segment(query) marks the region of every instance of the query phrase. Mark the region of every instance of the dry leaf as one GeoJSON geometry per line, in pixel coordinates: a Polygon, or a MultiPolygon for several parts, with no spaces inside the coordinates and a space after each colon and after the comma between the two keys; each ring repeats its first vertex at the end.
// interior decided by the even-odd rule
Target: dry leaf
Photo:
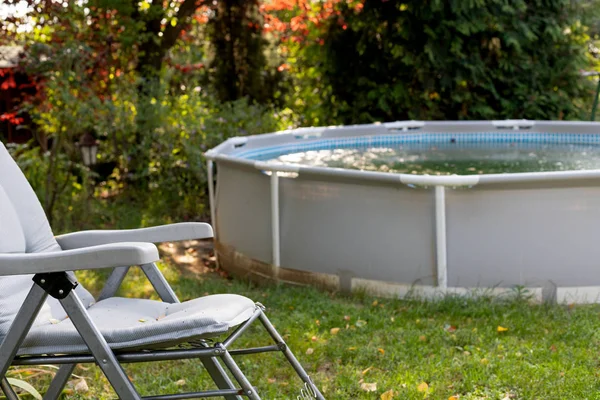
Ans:
{"type": "Polygon", "coordinates": [[[429,386],[426,382],[422,382],[417,386],[417,390],[420,392],[424,392],[428,391],[429,387],[429,386]]]}
{"type": "Polygon", "coordinates": [[[80,393],[85,393],[89,391],[89,388],[85,379],[81,379],[79,380],[78,380],[74,387],[75,392],[80,393]]]}
{"type": "Polygon", "coordinates": [[[306,350],[306,354],[309,355],[313,354],[314,350],[313,348],[309,348],[306,350]]]}
{"type": "Polygon", "coordinates": [[[372,304],[372,306],[377,306],[378,305],[378,301],[376,299],[372,304]]]}
{"type": "Polygon", "coordinates": [[[455,332],[457,328],[455,326],[449,325],[445,325],[444,329],[449,332],[455,332]]]}
{"type": "Polygon", "coordinates": [[[377,383],[370,383],[362,382],[360,386],[362,390],[369,392],[372,392],[377,390],[377,383]]]}
{"type": "Polygon", "coordinates": [[[420,336],[419,337],[419,341],[426,341],[427,337],[426,339],[426,336],[422,335],[420,336]]]}
{"type": "Polygon", "coordinates": [[[349,321],[351,319],[350,316],[346,315],[344,316],[344,320],[349,321]]]}
{"type": "Polygon", "coordinates": [[[181,379],[177,381],[174,383],[178,386],[184,386],[186,383],[187,382],[183,379],[181,379]]]}
{"type": "Polygon", "coordinates": [[[311,339],[314,343],[316,341],[319,339],[315,336],[312,336],[311,339]]]}
{"type": "Polygon", "coordinates": [[[452,396],[447,399],[449,400],[458,400],[460,399],[456,396],[452,396]]]}
{"type": "Polygon", "coordinates": [[[385,354],[385,350],[382,348],[378,348],[378,350],[381,354],[385,354]]]}
{"type": "Polygon", "coordinates": [[[339,332],[340,328],[336,327],[335,328],[331,328],[330,332],[332,335],[336,335],[339,332]]]}
{"type": "Polygon", "coordinates": [[[497,327],[497,332],[505,332],[509,330],[510,329],[500,326],[497,327]]]}
{"type": "Polygon", "coordinates": [[[391,389],[381,394],[380,399],[383,400],[389,400],[393,399],[394,395],[393,389],[392,391],[391,389]]]}
{"type": "Polygon", "coordinates": [[[272,378],[268,378],[268,383],[272,384],[276,382],[276,379],[272,378]]]}
{"type": "Polygon", "coordinates": [[[364,375],[370,370],[374,367],[371,366],[361,372],[362,375],[364,375]]]}

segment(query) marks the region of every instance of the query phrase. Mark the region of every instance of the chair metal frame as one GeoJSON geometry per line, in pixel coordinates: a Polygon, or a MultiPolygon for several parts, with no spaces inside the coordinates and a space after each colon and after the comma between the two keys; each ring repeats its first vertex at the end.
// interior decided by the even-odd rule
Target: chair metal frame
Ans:
{"type": "MultiPolygon", "coordinates": [[[[267,352],[282,352],[304,384],[299,398],[324,400],[323,396],[265,314],[263,306],[258,302],[251,317],[240,325],[223,341],[212,345],[202,339],[199,347],[184,349],[113,351],[92,320],[74,289],[79,284],[66,272],[35,273],[33,280],[35,284],[31,288],[24,302],[0,346],[0,387],[9,400],[19,400],[5,376],[10,366],[53,364],[61,365],[44,396],[44,400],[51,400],[59,398],[77,363],[95,363],[100,367],[119,398],[127,400],[142,399],[163,400],[220,397],[230,400],[240,400],[244,398],[259,400],[261,397],[232,357],[267,352]],[[123,370],[121,363],[129,363],[199,358],[218,389],[204,391],[141,397],[123,370]],[[18,351],[48,295],[58,299],[90,351],[84,354],[36,355],[17,356],[18,351]],[[232,345],[256,320],[260,322],[275,344],[241,349],[232,349],[232,345]],[[227,370],[231,373],[233,380],[227,375],[227,370]]],[[[163,302],[178,303],[177,297],[155,263],[140,265],[163,302]]],[[[130,267],[115,267],[101,293],[99,300],[114,296],[130,267]]]]}

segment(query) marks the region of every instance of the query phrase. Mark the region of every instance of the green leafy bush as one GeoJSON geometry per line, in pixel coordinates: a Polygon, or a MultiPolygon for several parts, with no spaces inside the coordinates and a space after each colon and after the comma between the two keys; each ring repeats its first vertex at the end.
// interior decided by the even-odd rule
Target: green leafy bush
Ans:
{"type": "Polygon", "coordinates": [[[589,103],[593,97],[588,81],[579,75],[579,70],[590,66],[586,52],[587,30],[577,19],[576,11],[569,0],[505,0],[451,1],[432,0],[427,2],[408,0],[404,2],[376,0],[366,0],[361,11],[342,5],[340,15],[331,19],[325,43],[325,54],[321,70],[332,90],[332,95],[324,100],[334,119],[345,124],[381,120],[424,119],[493,119],[516,118],[545,119],[577,119],[583,110],[589,113],[589,103]]]}

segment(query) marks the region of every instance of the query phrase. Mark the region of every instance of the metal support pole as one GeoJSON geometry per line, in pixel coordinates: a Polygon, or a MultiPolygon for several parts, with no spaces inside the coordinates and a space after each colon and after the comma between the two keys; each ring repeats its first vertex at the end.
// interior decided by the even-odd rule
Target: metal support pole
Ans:
{"type": "Polygon", "coordinates": [[[37,284],[33,284],[23,304],[14,319],[10,327],[8,332],[0,343],[0,378],[4,378],[6,373],[26,336],[30,329],[39,311],[42,307],[48,294],[37,284]]]}
{"type": "Polygon", "coordinates": [[[19,400],[19,398],[15,391],[12,388],[9,382],[8,383],[8,378],[2,378],[0,381],[0,387],[4,393],[7,400],[19,400]]]}
{"type": "Polygon", "coordinates": [[[272,243],[272,265],[274,266],[273,275],[277,279],[280,265],[280,232],[279,209],[279,177],[277,171],[271,171],[271,211],[272,243]]]}
{"type": "Polygon", "coordinates": [[[120,399],[127,400],[138,400],[141,398],[125,373],[105,339],[90,317],[81,301],[73,290],[65,298],[60,300],[63,307],[95,359],[98,365],[102,370],[120,399]]]}
{"type": "Polygon", "coordinates": [[[437,267],[437,286],[442,289],[447,289],[447,271],[446,222],[445,186],[435,186],[435,210],[436,232],[436,245],[437,267]]]}
{"type": "Polygon", "coordinates": [[[215,238],[217,234],[216,229],[215,199],[214,176],[214,163],[212,160],[208,160],[207,163],[208,188],[209,192],[209,199],[211,218],[211,224],[213,228],[215,238]]]}
{"type": "Polygon", "coordinates": [[[43,397],[43,400],[55,400],[59,398],[72,373],[75,368],[75,364],[65,364],[60,367],[43,397]]]}
{"type": "Polygon", "coordinates": [[[593,121],[595,121],[595,116],[598,105],[598,99],[600,95],[600,75],[599,78],[595,95],[592,111],[590,120],[593,121]]]}
{"type": "Polygon", "coordinates": [[[325,400],[323,396],[313,382],[300,363],[296,358],[285,342],[282,337],[262,311],[261,310],[259,318],[261,322],[271,337],[280,347],[282,352],[297,374],[305,384],[305,388],[304,390],[306,398],[313,398],[319,400],[325,400]]]}
{"type": "Polygon", "coordinates": [[[177,296],[158,268],[156,263],[151,263],[140,266],[142,270],[148,279],[163,302],[174,304],[180,302],[177,296]]]}
{"type": "Polygon", "coordinates": [[[129,266],[115,267],[112,272],[109,276],[98,298],[98,302],[99,301],[115,296],[128,272],[130,268],[129,266]]]}

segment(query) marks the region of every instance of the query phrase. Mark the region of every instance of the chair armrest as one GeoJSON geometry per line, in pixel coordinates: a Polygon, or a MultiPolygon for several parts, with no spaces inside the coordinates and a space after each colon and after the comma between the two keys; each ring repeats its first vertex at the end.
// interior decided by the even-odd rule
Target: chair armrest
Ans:
{"type": "Polygon", "coordinates": [[[148,243],[129,243],[111,244],[87,247],[78,249],[43,253],[6,253],[0,254],[0,276],[11,275],[19,275],[90,269],[110,268],[120,266],[141,265],[154,262],[159,260],[158,250],[154,244],[148,243]]]}
{"type": "Polygon", "coordinates": [[[71,233],[57,236],[56,239],[63,250],[73,249],[104,244],[126,242],[143,242],[152,243],[211,238],[213,237],[213,231],[211,225],[204,223],[190,222],[188,223],[179,223],[146,228],[127,230],[93,230],[71,233]]]}

